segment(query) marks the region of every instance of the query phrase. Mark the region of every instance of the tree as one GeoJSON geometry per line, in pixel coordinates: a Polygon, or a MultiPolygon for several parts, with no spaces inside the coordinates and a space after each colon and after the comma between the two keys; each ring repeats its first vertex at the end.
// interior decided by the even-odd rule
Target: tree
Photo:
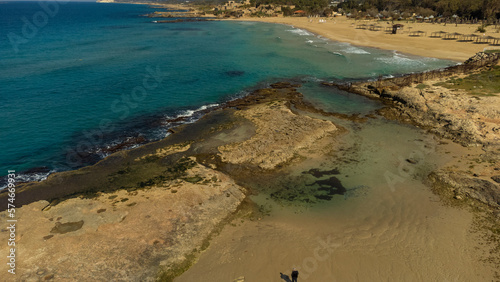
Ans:
{"type": "Polygon", "coordinates": [[[415,10],[416,14],[417,14],[424,17],[434,16],[437,14],[432,9],[419,7],[415,10]]]}
{"type": "Polygon", "coordinates": [[[373,7],[374,8],[370,8],[367,10],[368,16],[375,17],[378,15],[379,11],[378,9],[373,7]]]}
{"type": "Polygon", "coordinates": [[[287,7],[282,7],[282,11],[284,16],[292,16],[294,12],[293,11],[291,8],[287,7]]]}
{"type": "Polygon", "coordinates": [[[500,11],[500,1],[496,0],[485,0],[483,1],[482,10],[483,18],[486,19],[496,20],[497,15],[500,11]]]}

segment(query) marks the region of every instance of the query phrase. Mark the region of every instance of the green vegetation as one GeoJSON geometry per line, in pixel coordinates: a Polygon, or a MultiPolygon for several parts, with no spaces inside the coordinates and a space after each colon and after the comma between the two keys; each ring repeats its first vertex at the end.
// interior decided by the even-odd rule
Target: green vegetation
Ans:
{"type": "Polygon", "coordinates": [[[419,84],[415,87],[418,89],[422,90],[430,86],[427,85],[422,83],[420,84],[419,84]]]}
{"type": "MultiPolygon", "coordinates": [[[[497,24],[500,17],[500,1],[496,0],[347,0],[335,6],[330,6],[330,0],[251,0],[251,7],[257,7],[264,5],[295,5],[295,9],[283,9],[284,16],[291,16],[295,10],[304,10],[307,15],[326,15],[339,9],[354,16],[358,16],[363,17],[368,15],[374,17],[381,15],[383,18],[402,19],[410,18],[414,13],[418,16],[426,17],[433,16],[435,20],[441,17],[447,19],[451,22],[476,19],[478,21],[486,20],[490,23],[497,24]]],[[[190,3],[201,6],[202,10],[208,12],[215,5],[225,4],[229,0],[191,0],[190,3]]],[[[148,2],[161,3],[183,3],[185,0],[163,0],[151,1],[148,2]]],[[[116,0],[120,2],[129,2],[132,0],[116,0]]]]}
{"type": "Polygon", "coordinates": [[[409,16],[414,13],[424,17],[441,15],[446,18],[456,18],[452,15],[456,15],[460,18],[474,18],[482,20],[485,19],[494,20],[500,18],[500,1],[496,0],[350,0],[339,5],[343,10],[351,12],[359,12],[357,11],[368,12],[373,16],[380,12],[383,16],[388,17],[390,16],[394,18],[409,16]]]}
{"type": "Polygon", "coordinates": [[[493,49],[491,50],[486,50],[485,53],[500,53],[500,49],[493,49]]]}
{"type": "MultiPolygon", "coordinates": [[[[266,5],[270,4],[279,5],[295,5],[295,10],[303,10],[307,13],[312,15],[313,14],[323,14],[328,7],[329,0],[251,0],[251,3],[257,7],[261,5],[266,5]]],[[[287,13],[291,12],[287,10],[287,13]]]]}
{"type": "MultiPolygon", "coordinates": [[[[348,0],[337,5],[337,7],[329,6],[330,1],[326,0],[251,0],[252,6],[257,7],[270,4],[279,5],[295,5],[295,10],[304,10],[309,15],[325,15],[338,10],[339,8],[346,12],[355,15],[364,16],[369,15],[373,17],[380,15],[386,18],[390,17],[394,19],[411,17],[414,13],[419,16],[426,17],[433,16],[437,19],[439,15],[452,21],[461,19],[468,20],[473,19],[482,20],[486,19],[493,24],[500,18],[500,1],[496,0],[348,0]]],[[[221,3],[221,0],[213,0],[208,2],[204,0],[203,3],[221,3]]],[[[293,14],[293,11],[287,10],[283,10],[285,16],[293,14]]]]}
{"type": "Polygon", "coordinates": [[[269,17],[271,16],[267,14],[259,11],[251,14],[249,15],[252,17],[269,17]]]}
{"type": "Polygon", "coordinates": [[[190,268],[194,263],[198,253],[196,249],[195,250],[190,253],[191,254],[186,255],[184,260],[178,263],[171,266],[167,269],[159,274],[157,281],[166,282],[173,282],[175,278],[179,276],[190,268]]]}
{"type": "Polygon", "coordinates": [[[203,180],[204,179],[198,176],[194,176],[192,177],[187,177],[182,179],[185,181],[191,183],[197,183],[203,180]]]}
{"type": "Polygon", "coordinates": [[[477,29],[476,31],[482,33],[486,32],[486,26],[485,24],[481,24],[477,29]]]}
{"type": "MultiPolygon", "coordinates": [[[[83,191],[67,196],[66,198],[81,196],[85,198],[93,198],[98,197],[102,192],[107,193],[122,189],[125,189],[130,192],[140,189],[147,189],[152,186],[160,184],[170,180],[181,179],[186,176],[186,171],[197,165],[196,162],[187,157],[171,158],[163,158],[156,156],[150,156],[139,161],[128,163],[121,168],[107,175],[106,177],[99,180],[99,184],[87,187],[83,191]]],[[[198,182],[198,178],[189,178],[193,183],[198,182]]],[[[113,199],[117,196],[113,195],[108,198],[113,199]]],[[[129,199],[122,199],[123,202],[129,199]]],[[[56,205],[56,202],[50,205],[56,205]]]]}
{"type": "MultiPolygon", "coordinates": [[[[141,188],[148,187],[155,185],[160,184],[166,181],[175,179],[180,178],[185,175],[185,172],[189,169],[195,166],[197,164],[189,158],[182,158],[176,163],[172,166],[158,175],[155,176],[145,181],[141,181],[137,183],[137,187],[141,188]]],[[[129,188],[129,191],[134,190],[129,188]]]]}
{"type": "Polygon", "coordinates": [[[476,74],[472,74],[464,78],[457,78],[453,77],[448,80],[444,82],[436,83],[435,86],[442,86],[451,89],[462,89],[467,91],[471,94],[481,96],[486,96],[497,95],[500,91],[500,66],[494,66],[491,70],[487,70],[476,74]]]}
{"type": "MultiPolygon", "coordinates": [[[[157,277],[156,281],[163,282],[173,282],[175,278],[179,276],[189,269],[195,262],[200,253],[206,250],[210,245],[211,239],[218,235],[219,235],[223,228],[226,224],[230,224],[239,215],[242,210],[238,210],[237,214],[230,215],[218,223],[208,235],[203,240],[199,248],[194,248],[191,252],[184,256],[184,259],[181,261],[170,265],[161,267],[157,277]]],[[[245,207],[245,204],[241,205],[245,207]]]]}

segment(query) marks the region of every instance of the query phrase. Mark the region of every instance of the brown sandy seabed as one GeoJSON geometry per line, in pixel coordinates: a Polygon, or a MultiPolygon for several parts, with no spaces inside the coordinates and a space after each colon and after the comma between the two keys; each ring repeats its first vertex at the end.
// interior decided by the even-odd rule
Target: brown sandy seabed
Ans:
{"type": "MultiPolygon", "coordinates": [[[[491,248],[483,238],[484,233],[473,231],[473,213],[446,205],[422,183],[422,176],[438,167],[460,163],[460,159],[481,155],[479,148],[464,148],[453,143],[442,142],[416,129],[369,118],[365,126],[337,117],[326,117],[318,113],[297,109],[289,111],[287,99],[274,98],[233,114],[232,109],[212,114],[166,141],[161,141],[132,151],[120,152],[94,166],[74,172],[55,174],[44,182],[26,186],[34,191],[52,186],[78,190],[92,182],[91,190],[104,191],[87,197],[71,198],[58,204],[39,201],[18,209],[18,273],[16,277],[2,275],[8,281],[23,280],[90,281],[128,280],[137,281],[150,280],[173,264],[193,259],[212,231],[234,213],[247,192],[263,191],[249,197],[260,209],[242,208],[199,257],[196,263],[175,281],[234,281],[283,281],[278,273],[289,274],[292,266],[299,267],[302,281],[486,281],[494,279],[494,265],[483,262],[491,248]],[[305,173],[311,169],[329,171],[321,180],[334,176],[349,190],[343,195],[333,195],[331,201],[322,201],[296,192],[276,191],[275,187],[301,187],[318,179],[305,173]],[[398,159],[422,148],[422,144],[432,149],[402,181],[391,187],[383,176],[386,171],[397,173],[401,163],[398,159]],[[140,185],[143,189],[106,189],[121,181],[138,183],[160,166],[170,167],[182,161],[181,173],[140,185]],[[272,164],[265,158],[266,154],[274,155],[272,164]],[[277,165],[277,169],[270,173],[264,169],[277,165]],[[392,129],[402,134],[386,136],[392,129]],[[193,135],[205,136],[193,141],[193,135]],[[238,184],[248,184],[247,190],[238,184]],[[195,256],[188,255],[195,248],[195,256]],[[239,152],[242,147],[246,154],[239,152]]],[[[0,239],[5,242],[10,234],[2,228],[0,239]]],[[[309,193],[323,195],[315,185],[309,193]]],[[[6,274],[7,266],[2,262],[0,271],[6,274]]],[[[8,253],[5,244],[1,253],[8,253]]]]}

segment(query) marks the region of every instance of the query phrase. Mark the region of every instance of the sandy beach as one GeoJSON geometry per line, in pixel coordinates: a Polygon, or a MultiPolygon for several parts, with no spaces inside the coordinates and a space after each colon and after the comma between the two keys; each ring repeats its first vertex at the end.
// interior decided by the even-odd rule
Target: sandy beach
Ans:
{"type": "MultiPolygon", "coordinates": [[[[322,164],[320,171],[336,167],[342,172],[338,177],[348,189],[347,196],[335,196],[330,202],[311,207],[304,203],[287,201],[276,203],[266,192],[250,198],[271,211],[271,215],[258,220],[239,219],[226,226],[219,236],[212,241],[210,246],[200,257],[197,263],[174,281],[181,282],[196,281],[198,277],[205,276],[207,281],[288,281],[279,274],[290,275],[293,266],[300,270],[299,281],[489,281],[493,275],[493,269],[480,261],[488,251],[479,235],[473,230],[474,215],[465,210],[443,205],[440,199],[421,183],[417,172],[391,192],[383,176],[374,181],[377,175],[383,175],[386,169],[397,170],[397,155],[406,156],[416,149],[408,140],[423,138],[419,131],[409,128],[403,130],[396,125],[382,125],[376,120],[335,142],[354,145],[360,138],[368,142],[356,149],[366,159],[359,163],[344,163],[340,154],[333,158],[317,156],[313,159],[287,168],[284,173],[294,175],[298,171],[322,164]],[[385,133],[400,129],[399,136],[388,137],[385,133]],[[391,147],[392,157],[386,158],[387,147],[391,147]]],[[[424,135],[423,143],[434,150],[413,168],[423,174],[425,170],[463,155],[479,153],[475,148],[463,148],[455,144],[440,145],[432,136],[424,135]],[[444,151],[454,151],[453,155],[445,155],[444,151]]]]}
{"type": "Polygon", "coordinates": [[[388,22],[381,22],[365,20],[355,20],[344,17],[329,18],[324,22],[319,22],[319,18],[312,18],[312,22],[306,17],[267,17],[263,18],[249,17],[243,17],[236,19],[230,19],[238,21],[253,21],[274,23],[291,25],[297,28],[305,29],[314,33],[333,40],[350,43],[355,45],[373,47],[390,50],[395,50],[406,53],[428,57],[453,60],[461,62],[486,48],[500,48],[499,46],[492,46],[488,44],[479,44],[468,42],[457,42],[457,40],[446,40],[439,38],[430,38],[432,32],[443,31],[450,33],[473,34],[500,37],[493,26],[488,27],[485,33],[482,34],[475,32],[479,25],[460,24],[456,27],[455,24],[442,24],[420,23],[406,23],[406,21],[400,21],[404,26],[402,33],[394,34],[385,33],[385,28],[391,26],[388,22]],[[363,24],[375,24],[383,26],[381,31],[371,31],[367,29],[357,29],[356,26],[363,24]],[[409,36],[409,31],[418,31],[418,30],[426,32],[426,36],[417,37],[409,36]]]}

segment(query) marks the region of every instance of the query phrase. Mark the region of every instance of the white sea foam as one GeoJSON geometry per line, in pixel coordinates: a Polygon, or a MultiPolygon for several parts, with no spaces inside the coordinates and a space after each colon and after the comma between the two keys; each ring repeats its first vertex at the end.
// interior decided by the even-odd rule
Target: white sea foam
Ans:
{"type": "Polygon", "coordinates": [[[335,44],[336,48],[334,46],[335,50],[335,51],[342,52],[348,54],[371,54],[371,53],[359,47],[354,46],[348,43],[342,43],[338,42],[340,43],[335,44]]]}
{"type": "Polygon", "coordinates": [[[342,50],[343,52],[351,54],[369,54],[371,53],[363,49],[352,46],[350,46],[343,50],[342,50]]]}
{"type": "Polygon", "coordinates": [[[324,82],[324,80],[313,76],[307,76],[303,78],[302,77],[302,81],[307,82],[324,82]]]}
{"type": "Polygon", "coordinates": [[[412,59],[402,54],[395,52],[393,52],[393,56],[391,57],[381,57],[375,59],[377,60],[388,64],[395,65],[425,65],[425,63],[421,61],[412,59]]]}
{"type": "Polygon", "coordinates": [[[307,40],[306,43],[313,43],[315,41],[309,40],[307,40]]]}
{"type": "Polygon", "coordinates": [[[329,39],[327,38],[325,38],[321,36],[317,36],[317,38],[324,42],[326,43],[324,44],[328,44],[329,39]]]}
{"type": "Polygon", "coordinates": [[[204,105],[197,109],[193,110],[186,110],[178,115],[177,114],[177,118],[187,117],[191,117],[192,116],[198,112],[202,111],[219,106],[219,104],[207,104],[209,105],[204,105]]]}
{"type": "Polygon", "coordinates": [[[189,117],[193,115],[196,112],[193,110],[185,110],[184,112],[176,116],[179,118],[185,117],[189,117]]]}
{"type": "Polygon", "coordinates": [[[210,104],[201,106],[199,109],[195,110],[196,111],[202,111],[207,109],[212,108],[219,106],[219,104],[215,104],[217,103],[213,104],[210,104]]]}
{"type": "Polygon", "coordinates": [[[237,22],[241,25],[255,25],[256,23],[257,22],[245,21],[240,21],[242,22],[237,22]]]}
{"type": "MultiPolygon", "coordinates": [[[[240,91],[234,95],[233,95],[230,97],[229,97],[228,101],[233,101],[246,96],[250,94],[252,92],[250,92],[246,90],[242,90],[240,91]]],[[[269,86],[271,85],[266,85],[269,86]]]]}
{"type": "Polygon", "coordinates": [[[295,29],[287,30],[288,31],[299,35],[306,36],[312,36],[313,34],[305,30],[297,28],[293,28],[295,29]]]}
{"type": "Polygon", "coordinates": [[[338,52],[331,52],[332,54],[340,56],[344,56],[344,55],[338,52]]]}
{"type": "MultiPolygon", "coordinates": [[[[49,175],[57,171],[51,170],[48,172],[31,173],[25,174],[22,173],[16,174],[16,182],[18,183],[31,182],[38,182],[46,180],[49,175]]],[[[8,187],[7,182],[6,180],[4,184],[3,182],[0,187],[0,191],[8,187]]]]}

